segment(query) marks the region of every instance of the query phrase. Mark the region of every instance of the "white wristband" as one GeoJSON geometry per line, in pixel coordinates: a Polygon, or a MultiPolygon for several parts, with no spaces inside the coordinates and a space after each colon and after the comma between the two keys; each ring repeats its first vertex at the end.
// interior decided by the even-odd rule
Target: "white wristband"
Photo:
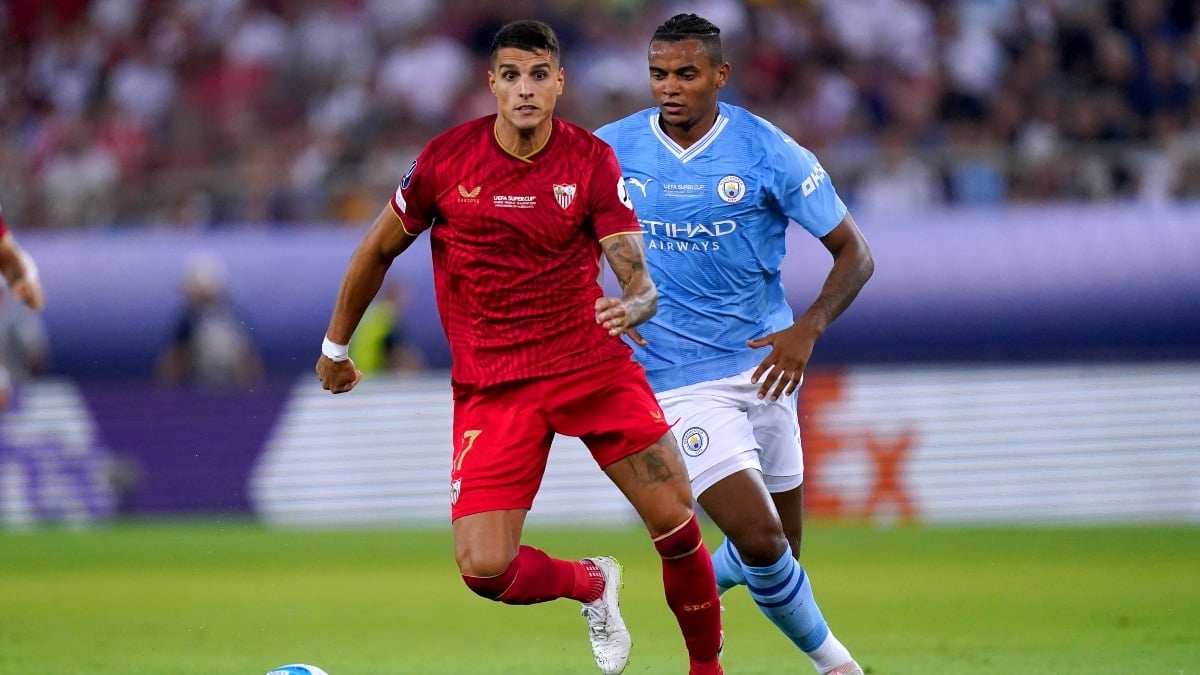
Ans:
{"type": "Polygon", "coordinates": [[[334,342],[326,336],[323,341],[321,350],[323,355],[335,362],[341,362],[349,359],[348,349],[348,345],[339,344],[334,342]]]}

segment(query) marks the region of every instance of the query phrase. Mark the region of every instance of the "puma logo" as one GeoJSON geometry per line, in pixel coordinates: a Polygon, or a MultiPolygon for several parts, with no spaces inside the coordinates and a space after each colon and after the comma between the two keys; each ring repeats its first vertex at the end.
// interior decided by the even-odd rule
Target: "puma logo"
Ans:
{"type": "Polygon", "coordinates": [[[646,192],[648,184],[654,179],[648,177],[644,183],[638,178],[631,177],[626,179],[626,181],[632,184],[640,189],[643,194],[643,198],[647,196],[646,192]]]}

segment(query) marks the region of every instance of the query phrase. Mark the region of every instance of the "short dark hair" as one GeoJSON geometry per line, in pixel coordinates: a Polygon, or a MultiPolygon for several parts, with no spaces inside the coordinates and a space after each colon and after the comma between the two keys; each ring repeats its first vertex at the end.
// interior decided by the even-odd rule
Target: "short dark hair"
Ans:
{"type": "Polygon", "coordinates": [[[506,48],[514,48],[532,53],[544,52],[557,62],[560,58],[560,43],[554,30],[546,23],[534,20],[521,20],[511,22],[501,27],[493,37],[489,53],[489,58],[494,61],[499,50],[506,48]]]}
{"type": "Polygon", "coordinates": [[[714,64],[720,64],[724,62],[722,43],[720,37],[720,28],[706,19],[692,13],[675,15],[658,27],[652,37],[651,41],[674,42],[694,39],[700,42],[705,52],[714,64]]]}

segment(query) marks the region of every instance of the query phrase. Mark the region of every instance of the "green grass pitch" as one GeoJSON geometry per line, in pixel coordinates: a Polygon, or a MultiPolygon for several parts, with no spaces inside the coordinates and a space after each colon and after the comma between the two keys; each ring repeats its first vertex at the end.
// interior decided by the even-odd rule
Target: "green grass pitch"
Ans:
{"type": "MultiPolygon", "coordinates": [[[[131,524],[81,531],[0,532],[0,675],[262,675],[274,665],[310,662],[336,675],[460,674],[594,674],[578,604],[564,601],[529,607],[508,607],[478,599],[461,584],[454,567],[449,530],[287,531],[237,521],[224,523],[131,524]]],[[[816,523],[806,531],[804,559],[827,620],[871,674],[1200,673],[1200,529],[1193,527],[968,528],[880,528],[816,523]]],[[[524,540],[560,556],[616,554],[627,568],[622,608],[635,639],[629,673],[685,673],[687,665],[681,640],[663,600],[657,559],[644,532],[634,529],[529,529],[524,540]]],[[[726,670],[731,675],[815,672],[755,609],[743,589],[725,596],[726,670]]],[[[720,542],[714,530],[706,528],[709,545],[720,542]]]]}

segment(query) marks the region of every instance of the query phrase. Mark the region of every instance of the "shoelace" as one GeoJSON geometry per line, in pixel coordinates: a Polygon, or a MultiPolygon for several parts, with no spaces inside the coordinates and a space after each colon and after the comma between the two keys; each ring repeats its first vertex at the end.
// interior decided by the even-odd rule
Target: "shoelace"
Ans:
{"type": "Polygon", "coordinates": [[[608,634],[608,613],[605,607],[599,604],[595,605],[588,604],[583,607],[582,613],[588,620],[590,632],[594,635],[605,638],[608,634]]]}

